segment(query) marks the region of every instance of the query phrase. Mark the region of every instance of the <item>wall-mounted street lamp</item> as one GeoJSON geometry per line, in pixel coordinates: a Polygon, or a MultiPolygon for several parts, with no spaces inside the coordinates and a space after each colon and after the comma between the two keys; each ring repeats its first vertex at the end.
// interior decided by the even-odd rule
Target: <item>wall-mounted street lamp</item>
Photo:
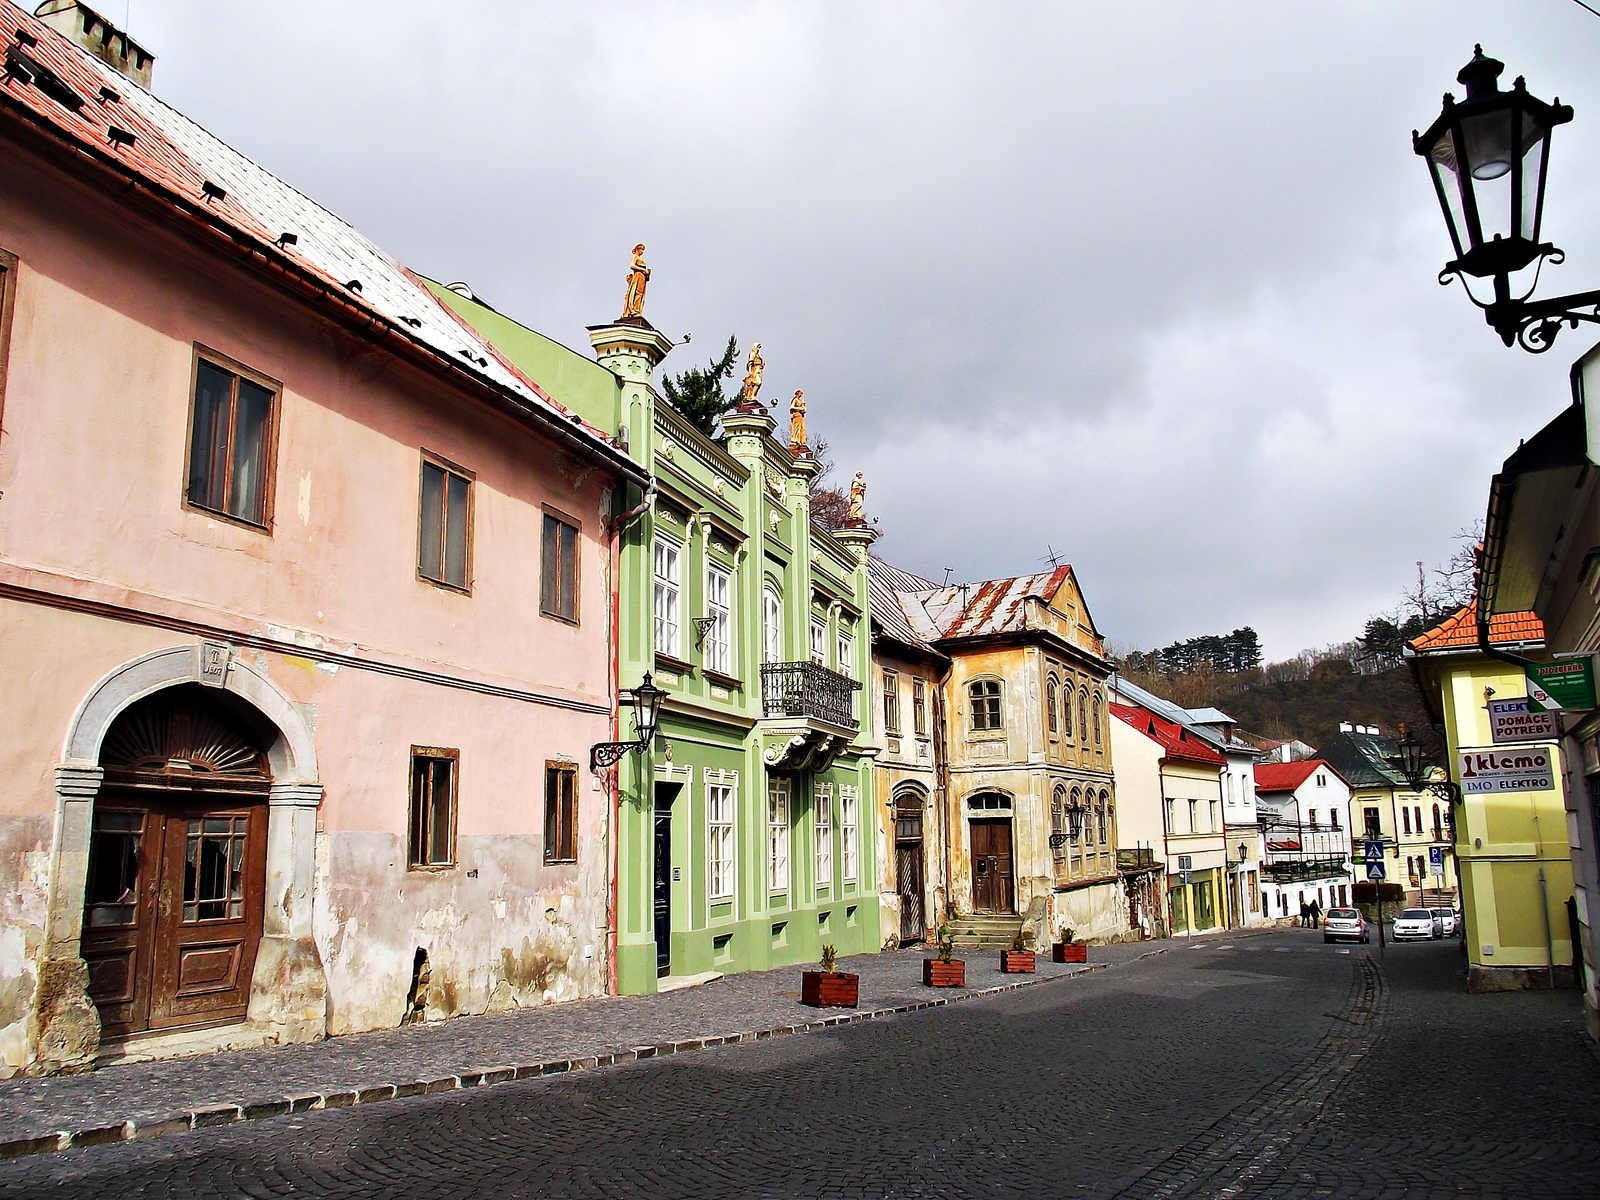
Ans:
{"type": "Polygon", "coordinates": [[[615,764],[630,750],[648,752],[652,745],[659,726],[659,713],[664,692],[653,685],[651,673],[646,673],[640,685],[631,691],[624,688],[622,695],[630,698],[634,711],[635,739],[631,741],[598,743],[591,747],[590,769],[592,773],[615,764]]]}
{"type": "Polygon", "coordinates": [[[1469,295],[1508,347],[1517,342],[1532,353],[1548,351],[1563,323],[1575,328],[1579,321],[1600,322],[1600,290],[1534,301],[1531,288],[1519,298],[1511,295],[1510,275],[1536,263],[1562,263],[1565,253],[1540,237],[1551,131],[1574,116],[1571,106],[1546,103],[1530,95],[1521,76],[1509,91],[1499,91],[1497,81],[1505,65],[1484,55],[1479,45],[1472,60],[1457,74],[1467,93],[1459,103],[1446,92],[1442,113],[1424,134],[1413,131],[1414,151],[1427,161],[1456,255],[1440,272],[1439,282],[1446,285],[1460,276],[1469,295]],[[1493,299],[1485,303],[1472,294],[1464,276],[1492,280],[1493,299]]]}
{"type": "Polygon", "coordinates": [[[1052,834],[1049,840],[1052,851],[1061,847],[1068,838],[1075,842],[1079,839],[1084,825],[1086,810],[1079,801],[1075,801],[1063,809],[1068,825],[1067,831],[1052,834]]]}
{"type": "Polygon", "coordinates": [[[1405,725],[1401,723],[1399,744],[1402,772],[1413,791],[1430,793],[1450,804],[1458,802],[1462,796],[1459,787],[1449,780],[1441,768],[1425,766],[1423,758],[1423,748],[1420,740],[1406,730],[1405,725]]]}

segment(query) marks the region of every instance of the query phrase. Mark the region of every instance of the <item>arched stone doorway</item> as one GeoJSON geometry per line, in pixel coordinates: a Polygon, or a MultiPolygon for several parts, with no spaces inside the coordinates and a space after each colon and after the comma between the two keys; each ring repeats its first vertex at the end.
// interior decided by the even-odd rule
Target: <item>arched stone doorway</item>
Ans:
{"type": "Polygon", "coordinates": [[[999,791],[986,791],[969,796],[967,802],[972,868],[972,903],[974,912],[982,914],[1010,914],[1015,912],[1015,898],[1012,827],[1012,797],[999,791]]]}
{"type": "MultiPolygon", "coordinates": [[[[185,881],[190,819],[203,822],[196,832],[196,905],[200,904],[198,870],[202,855],[209,855],[215,871],[209,883],[233,890],[233,876],[220,870],[224,836],[230,862],[237,828],[242,872],[247,850],[259,856],[260,891],[242,874],[239,918],[230,918],[232,895],[210,897],[209,904],[223,903],[221,922],[236,920],[252,931],[257,918],[245,915],[252,897],[259,894],[259,925],[253,967],[242,961],[243,948],[194,959],[187,983],[221,988],[229,966],[238,968],[224,1013],[219,1006],[203,1017],[184,1011],[175,987],[169,1025],[243,1019],[260,1041],[304,1041],[324,1036],[327,987],[311,928],[317,808],[322,795],[310,727],[295,706],[268,679],[234,657],[227,644],[204,642],[157,650],[110,671],[85,697],[66,736],[56,782],[58,811],[46,937],[36,995],[36,1072],[82,1069],[93,1064],[103,1034],[100,1012],[91,996],[128,995],[96,943],[98,980],[91,982],[85,915],[116,883],[110,866],[91,894],[90,870],[97,833],[128,834],[113,822],[97,825],[96,812],[143,812],[128,797],[174,791],[185,771],[180,762],[158,760],[173,734],[172,714],[185,705],[202,720],[178,741],[187,746],[189,776],[207,775],[199,812],[188,815],[163,802],[159,841],[172,869],[155,877],[172,883],[175,920],[182,925],[179,880],[185,881]],[[207,820],[228,820],[228,831],[212,826],[213,846],[206,850],[207,820]],[[168,720],[157,739],[152,722],[168,720]],[[195,772],[196,759],[211,770],[195,772]]],[[[108,1004],[105,1033],[132,1032],[140,1021],[130,999],[108,1004]]],[[[139,855],[156,829],[139,818],[139,855]]],[[[125,972],[134,985],[143,966],[130,961],[125,972]]]]}
{"type": "Polygon", "coordinates": [[[88,968],[88,992],[99,1013],[103,1038],[155,1030],[243,1021],[261,932],[270,778],[265,752],[225,692],[189,684],[163,690],[124,709],[108,730],[101,749],[102,784],[93,811],[80,953],[88,968]]]}

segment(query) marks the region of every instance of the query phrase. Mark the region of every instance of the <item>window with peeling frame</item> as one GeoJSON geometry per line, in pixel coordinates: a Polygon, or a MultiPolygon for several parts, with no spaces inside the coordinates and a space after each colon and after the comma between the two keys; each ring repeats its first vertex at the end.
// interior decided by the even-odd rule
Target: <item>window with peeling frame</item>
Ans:
{"type": "Polygon", "coordinates": [[[469,590],[472,483],[472,473],[425,453],[421,471],[418,572],[421,578],[454,590],[469,590]]]}
{"type": "Polygon", "coordinates": [[[884,726],[886,734],[897,737],[900,732],[900,718],[898,676],[896,672],[886,670],[882,674],[884,726]]]}
{"type": "Polygon", "coordinates": [[[411,757],[411,809],[409,827],[408,865],[413,869],[433,869],[453,866],[455,862],[455,826],[457,772],[459,761],[459,750],[413,746],[411,757]]]}
{"type": "Polygon", "coordinates": [[[579,529],[572,523],[548,512],[543,515],[541,569],[541,613],[575,624],[578,620],[579,546],[579,529]]]}
{"type": "Polygon", "coordinates": [[[578,822],[577,771],[575,763],[553,762],[546,765],[546,780],[544,826],[544,861],[548,863],[569,863],[577,861],[578,822]]]}
{"type": "Polygon", "coordinates": [[[995,680],[980,680],[969,685],[969,696],[971,708],[971,728],[976,732],[997,731],[1002,728],[1001,684],[995,680]]]}
{"type": "Polygon", "coordinates": [[[198,355],[195,364],[185,497],[190,506],[265,529],[269,525],[270,511],[274,417],[278,395],[277,385],[198,355]]]}

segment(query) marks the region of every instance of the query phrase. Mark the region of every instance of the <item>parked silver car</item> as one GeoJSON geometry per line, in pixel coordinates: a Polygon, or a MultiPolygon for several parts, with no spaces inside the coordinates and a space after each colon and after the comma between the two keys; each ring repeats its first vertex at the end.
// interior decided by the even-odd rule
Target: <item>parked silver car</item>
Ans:
{"type": "Polygon", "coordinates": [[[1403,910],[1394,920],[1392,931],[1395,941],[1415,939],[1420,940],[1430,940],[1442,937],[1443,925],[1439,916],[1432,910],[1421,908],[1403,910]]]}
{"type": "Polygon", "coordinates": [[[1432,912],[1439,917],[1442,925],[1442,936],[1451,937],[1459,935],[1461,928],[1461,921],[1453,908],[1433,908],[1432,912]]]}
{"type": "Polygon", "coordinates": [[[1336,907],[1329,910],[1323,922],[1324,942],[1329,943],[1341,940],[1348,940],[1364,943],[1370,942],[1370,935],[1363,917],[1358,909],[1336,907]]]}

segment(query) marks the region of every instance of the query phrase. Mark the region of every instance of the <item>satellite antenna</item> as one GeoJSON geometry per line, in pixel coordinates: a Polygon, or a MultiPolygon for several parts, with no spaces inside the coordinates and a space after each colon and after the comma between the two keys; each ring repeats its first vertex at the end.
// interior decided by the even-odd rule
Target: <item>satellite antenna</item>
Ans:
{"type": "Polygon", "coordinates": [[[953,571],[951,567],[944,568],[945,574],[943,586],[948,586],[950,580],[950,576],[953,571]]]}

